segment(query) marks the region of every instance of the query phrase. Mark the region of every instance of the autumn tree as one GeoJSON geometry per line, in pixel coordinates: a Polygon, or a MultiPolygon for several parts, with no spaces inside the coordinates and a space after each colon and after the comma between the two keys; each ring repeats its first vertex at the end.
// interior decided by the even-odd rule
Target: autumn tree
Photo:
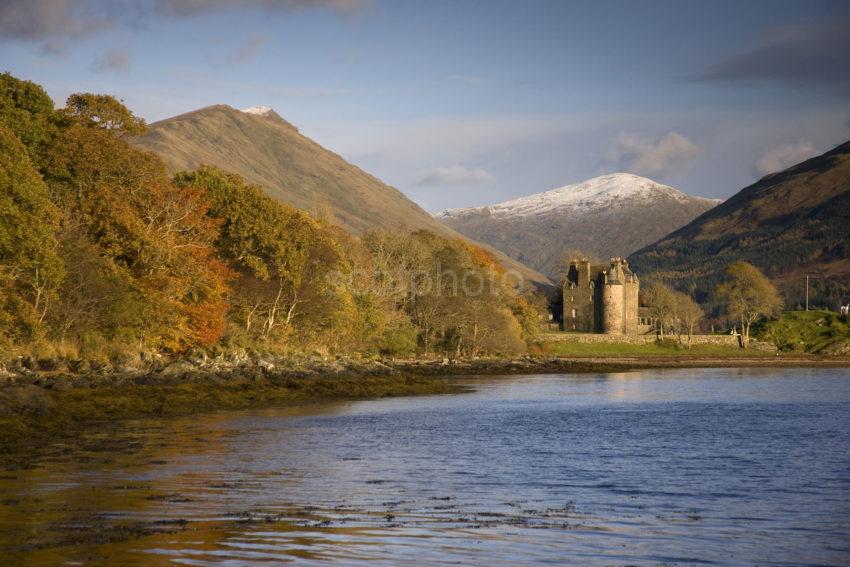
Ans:
{"type": "Polygon", "coordinates": [[[704,313],[702,309],[689,295],[674,290],[672,293],[673,303],[672,315],[678,329],[680,337],[680,343],[682,331],[687,334],[687,347],[690,349],[692,345],[692,338],[695,330],[698,326],[700,321],[704,318],[704,313]]]}
{"type": "Polygon", "coordinates": [[[673,290],[661,283],[657,282],[646,287],[642,292],[643,302],[650,310],[652,316],[655,321],[660,338],[664,338],[665,329],[671,331],[675,324],[676,297],[673,290]]]}
{"type": "Polygon", "coordinates": [[[116,134],[136,135],[144,133],[147,127],[145,121],[141,118],[137,117],[120,101],[109,95],[86,93],[77,93],[69,96],[66,102],[66,107],[60,111],[62,115],[87,127],[103,129],[116,134]]]}
{"type": "Polygon", "coordinates": [[[235,306],[244,331],[249,337],[284,340],[291,334],[297,319],[325,317],[317,326],[327,325],[333,316],[332,297],[335,292],[326,276],[328,271],[340,268],[342,254],[337,244],[317,222],[307,214],[273,200],[258,187],[246,184],[241,177],[210,167],[203,167],[196,171],[179,173],[174,179],[180,187],[201,190],[210,204],[208,215],[221,225],[215,243],[217,250],[240,273],[240,282],[236,285],[235,306]]]}
{"type": "Polygon", "coordinates": [[[776,315],[780,311],[783,304],[782,299],[776,288],[760,270],[747,262],[739,261],[728,266],[725,272],[725,281],[718,286],[716,293],[718,300],[724,305],[729,318],[740,323],[742,331],[742,344],[745,349],[749,346],[749,336],[751,325],[762,318],[776,315]]]}
{"type": "Polygon", "coordinates": [[[430,276],[431,258],[427,240],[411,233],[376,230],[363,235],[360,241],[364,253],[357,253],[358,247],[346,246],[353,265],[351,284],[358,297],[369,304],[368,317],[370,323],[369,328],[379,351],[387,354],[408,353],[416,349],[419,340],[428,341],[431,335],[432,310],[423,302],[417,304],[417,299],[430,292],[431,281],[430,276]],[[415,325],[412,318],[415,312],[420,323],[425,323],[425,330],[420,334],[421,327],[415,325]]]}
{"type": "Polygon", "coordinates": [[[407,307],[413,323],[419,328],[422,345],[426,351],[437,349],[456,355],[474,356],[482,352],[511,354],[524,351],[523,329],[514,314],[518,293],[513,281],[507,276],[489,253],[464,241],[444,239],[426,231],[418,231],[410,236],[425,252],[422,270],[414,281],[407,307]]]}
{"type": "Polygon", "coordinates": [[[86,235],[98,248],[100,255],[109,260],[109,267],[134,290],[124,299],[132,305],[124,308],[138,314],[133,334],[140,345],[179,351],[193,345],[212,345],[224,334],[228,270],[216,257],[212,243],[218,235],[218,223],[207,215],[207,204],[201,190],[176,187],[167,174],[164,163],[155,155],[133,148],[117,135],[126,130],[104,127],[100,121],[73,121],[63,129],[50,146],[46,176],[55,200],[62,205],[67,217],[85,228],[86,235]]]}
{"type": "Polygon", "coordinates": [[[63,277],[63,269],[55,236],[60,217],[59,212],[49,199],[47,188],[32,163],[23,144],[8,128],[0,123],[0,276],[3,292],[0,298],[0,333],[16,341],[32,339],[36,337],[63,277]]]}

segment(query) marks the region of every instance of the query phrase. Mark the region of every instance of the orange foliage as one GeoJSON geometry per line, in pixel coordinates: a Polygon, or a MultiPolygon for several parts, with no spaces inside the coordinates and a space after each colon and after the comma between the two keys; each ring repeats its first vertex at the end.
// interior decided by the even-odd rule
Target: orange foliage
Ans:
{"type": "Polygon", "coordinates": [[[505,269],[496,259],[494,255],[490,252],[465,240],[455,238],[455,242],[469,253],[475,265],[479,267],[494,271],[498,274],[505,274],[505,269]]]}

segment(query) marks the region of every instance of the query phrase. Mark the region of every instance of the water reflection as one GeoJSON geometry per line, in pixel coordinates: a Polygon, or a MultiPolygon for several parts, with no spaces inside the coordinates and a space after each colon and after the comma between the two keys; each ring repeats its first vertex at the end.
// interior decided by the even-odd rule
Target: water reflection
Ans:
{"type": "Polygon", "coordinates": [[[87,434],[78,444],[57,444],[29,470],[8,470],[0,478],[0,549],[8,564],[52,565],[67,562],[222,564],[266,564],[285,560],[424,564],[456,561],[492,564],[563,562],[587,564],[740,563],[847,564],[850,560],[850,384],[845,370],[735,370],[725,369],[584,375],[471,378],[472,394],[339,403],[247,412],[227,412],[183,419],[126,423],[87,434]]]}

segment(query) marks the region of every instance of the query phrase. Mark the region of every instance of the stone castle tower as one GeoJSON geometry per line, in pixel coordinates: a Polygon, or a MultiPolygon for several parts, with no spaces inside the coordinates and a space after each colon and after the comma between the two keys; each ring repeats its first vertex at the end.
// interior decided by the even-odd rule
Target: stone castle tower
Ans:
{"type": "Polygon", "coordinates": [[[639,281],[637,275],[629,269],[628,262],[620,258],[611,258],[609,265],[593,265],[586,259],[571,259],[563,290],[563,330],[616,335],[636,335],[643,330],[639,316],[639,281]]]}

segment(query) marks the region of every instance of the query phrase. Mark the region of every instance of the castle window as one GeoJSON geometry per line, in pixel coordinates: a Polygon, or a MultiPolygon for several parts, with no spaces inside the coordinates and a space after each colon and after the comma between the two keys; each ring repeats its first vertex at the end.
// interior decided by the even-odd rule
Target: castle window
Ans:
{"type": "Polygon", "coordinates": [[[575,319],[577,315],[576,309],[572,309],[572,313],[571,314],[573,319],[575,319]]]}

